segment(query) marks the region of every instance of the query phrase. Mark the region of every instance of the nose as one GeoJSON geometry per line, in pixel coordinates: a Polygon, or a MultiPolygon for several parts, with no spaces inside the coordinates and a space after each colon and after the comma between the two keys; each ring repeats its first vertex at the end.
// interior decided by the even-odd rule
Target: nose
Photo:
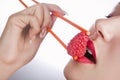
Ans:
{"type": "Polygon", "coordinates": [[[99,37],[106,41],[107,42],[111,41],[111,40],[113,37],[112,27],[110,27],[110,23],[106,20],[108,19],[99,19],[97,20],[96,21],[95,25],[96,33],[98,34],[98,38],[99,37]]]}

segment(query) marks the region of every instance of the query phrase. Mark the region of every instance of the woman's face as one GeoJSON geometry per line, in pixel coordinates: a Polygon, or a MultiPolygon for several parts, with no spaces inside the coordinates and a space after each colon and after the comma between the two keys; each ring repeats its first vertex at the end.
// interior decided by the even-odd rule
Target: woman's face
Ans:
{"type": "Polygon", "coordinates": [[[101,19],[97,20],[90,30],[91,34],[90,36],[94,43],[96,54],[97,60],[96,64],[89,64],[79,63],[73,60],[71,60],[65,68],[65,71],[64,71],[66,79],[71,80],[120,80],[120,16],[118,15],[112,16],[114,12],[116,9],[110,14],[110,18],[106,19],[101,19]]]}

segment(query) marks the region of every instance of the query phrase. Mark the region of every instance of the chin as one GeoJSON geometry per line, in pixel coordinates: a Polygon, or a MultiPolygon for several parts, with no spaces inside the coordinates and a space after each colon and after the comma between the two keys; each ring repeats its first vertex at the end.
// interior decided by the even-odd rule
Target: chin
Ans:
{"type": "Polygon", "coordinates": [[[79,63],[75,61],[74,61],[72,58],[66,66],[64,70],[64,75],[66,79],[67,80],[97,80],[96,78],[96,74],[95,71],[96,73],[95,69],[95,65],[89,64],[79,63]]]}

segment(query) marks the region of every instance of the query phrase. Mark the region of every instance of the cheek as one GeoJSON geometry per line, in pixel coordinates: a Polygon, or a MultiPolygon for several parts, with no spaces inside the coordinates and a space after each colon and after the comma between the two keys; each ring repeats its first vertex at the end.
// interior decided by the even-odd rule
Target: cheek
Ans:
{"type": "MultiPolygon", "coordinates": [[[[119,74],[120,74],[120,42],[119,44],[120,40],[116,38],[111,41],[112,42],[107,43],[101,42],[101,40],[100,39],[95,42],[97,47],[97,69],[100,75],[101,74],[102,76],[106,75],[107,76],[111,76],[111,78],[114,78],[110,75],[119,74]]],[[[117,77],[119,77],[118,75],[117,77]]]]}
{"type": "MultiPolygon", "coordinates": [[[[97,38],[95,42],[94,40],[95,45],[94,43],[96,51],[97,62],[98,64],[101,63],[101,64],[105,62],[110,60],[112,57],[112,55],[113,57],[118,50],[115,49],[117,49],[116,46],[116,42],[110,41],[112,42],[105,42],[100,38],[98,38],[98,40],[97,38]]],[[[118,45],[118,44],[117,43],[117,45],[118,45]]]]}
{"type": "MultiPolygon", "coordinates": [[[[109,52],[111,53],[111,58],[117,62],[120,61],[120,39],[117,39],[116,41],[115,39],[113,43],[112,41],[113,45],[112,44],[111,48],[109,52]]],[[[120,63],[119,62],[119,64],[120,64],[120,63]]]]}

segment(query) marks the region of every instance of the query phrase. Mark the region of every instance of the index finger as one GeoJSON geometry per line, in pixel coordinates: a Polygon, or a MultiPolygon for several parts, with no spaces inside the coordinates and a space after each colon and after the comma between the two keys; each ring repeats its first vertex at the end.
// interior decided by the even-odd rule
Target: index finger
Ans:
{"type": "Polygon", "coordinates": [[[51,14],[49,13],[53,11],[55,11],[61,14],[62,15],[66,14],[65,13],[65,11],[64,11],[58,6],[54,4],[41,3],[40,5],[40,3],[35,5],[34,5],[30,7],[29,7],[26,9],[22,11],[21,12],[21,13],[31,15],[36,16],[40,22],[42,22],[44,18],[45,14],[44,16],[44,7],[45,5],[48,10],[49,12],[48,14],[51,14]]]}
{"type": "Polygon", "coordinates": [[[65,15],[67,13],[65,11],[61,9],[58,5],[54,4],[42,3],[43,4],[47,7],[50,12],[57,12],[62,15],[65,15]]]}
{"type": "MultiPolygon", "coordinates": [[[[48,4],[46,5],[49,9],[49,10],[53,11],[59,10],[57,12],[61,13],[61,14],[65,15],[67,13],[58,6],[54,4],[48,4]],[[55,6],[53,9],[51,5],[55,6]],[[60,9],[61,11],[59,11],[60,9]],[[60,12],[62,11],[62,13],[60,12]],[[49,5],[50,5],[50,6],[49,7],[49,5]],[[55,9],[56,9],[57,10],[55,10],[55,9]]],[[[31,0],[37,4],[40,4],[38,1],[34,0],[31,0]]]]}
{"type": "Polygon", "coordinates": [[[41,4],[39,4],[31,6],[24,10],[20,12],[22,14],[31,15],[36,17],[36,19],[37,17],[40,22],[40,26],[42,24],[44,12],[43,8],[41,4]]]}

